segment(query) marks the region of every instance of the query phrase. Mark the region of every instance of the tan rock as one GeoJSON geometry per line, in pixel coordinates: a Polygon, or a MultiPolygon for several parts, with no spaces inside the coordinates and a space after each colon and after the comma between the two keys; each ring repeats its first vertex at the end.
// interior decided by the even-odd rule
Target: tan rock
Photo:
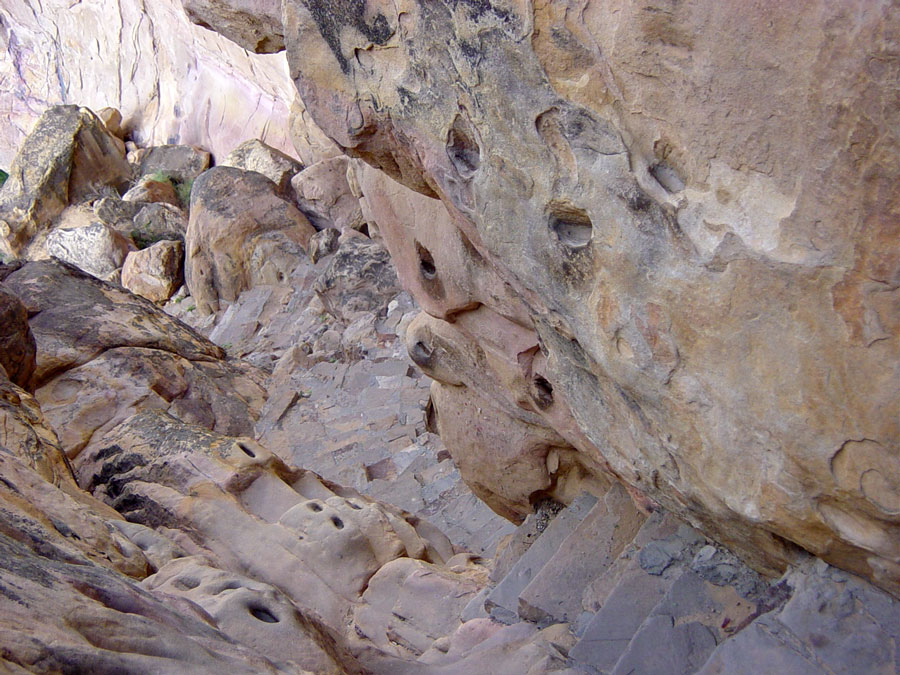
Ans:
{"type": "MultiPolygon", "coordinates": [[[[736,13],[716,3],[657,7],[590,2],[576,14],[550,2],[485,8],[463,3],[432,12],[414,4],[368,3],[365,12],[327,20],[296,0],[283,5],[288,59],[300,93],[319,126],[342,147],[426,196],[439,196],[471,249],[465,258],[475,270],[483,259],[525,304],[536,328],[552,392],[563,394],[581,432],[593,447],[583,454],[730,546],[769,573],[793,560],[791,542],[898,593],[898,489],[889,457],[896,457],[900,400],[897,222],[898,121],[890,73],[897,23],[887,3],[855,3],[852,9],[817,2],[797,12],[746,7],[736,13]]],[[[500,302],[481,294],[479,301],[511,319],[499,285],[500,302]]],[[[420,288],[416,293],[444,318],[448,310],[420,288]]]]}
{"type": "Polygon", "coordinates": [[[85,448],[95,447],[104,434],[137,412],[144,410],[165,410],[179,419],[197,426],[235,435],[250,434],[266,397],[265,391],[250,376],[246,365],[235,365],[222,361],[192,361],[178,354],[162,350],[123,346],[109,349],[88,362],[56,375],[37,390],[35,395],[53,427],[60,430],[60,441],[67,455],[73,459],[85,448]]]}
{"type": "Polygon", "coordinates": [[[295,200],[299,207],[318,229],[331,227],[342,231],[348,229],[359,229],[365,224],[360,208],[358,196],[353,193],[347,179],[347,173],[351,160],[345,156],[326,159],[304,169],[291,180],[295,200]]]}
{"type": "Polygon", "coordinates": [[[47,261],[29,263],[6,271],[5,286],[20,298],[31,316],[29,323],[37,344],[37,365],[32,381],[33,386],[40,387],[57,374],[84,364],[111,348],[126,345],[170,352],[192,361],[217,361],[225,355],[221,349],[171,317],[153,304],[122,289],[102,282],[76,270],[56,262],[47,261]]]}
{"type": "Polygon", "coordinates": [[[219,310],[220,300],[233,302],[242,291],[252,287],[254,283],[249,263],[263,236],[277,231],[305,251],[309,238],[315,231],[301,212],[278,195],[276,185],[263,175],[228,167],[216,167],[206,172],[193,183],[192,207],[186,238],[186,280],[199,312],[206,314],[219,310]]]}
{"type": "Polygon", "coordinates": [[[75,106],[57,106],[47,110],[24,141],[10,168],[9,176],[0,195],[0,252],[15,257],[23,255],[34,237],[46,230],[67,205],[81,201],[103,186],[123,187],[131,177],[131,168],[102,122],[88,109],[75,106]]]}
{"type": "Polygon", "coordinates": [[[304,166],[311,166],[322,160],[343,155],[341,150],[315,123],[299,96],[295,95],[290,109],[289,122],[289,129],[291,141],[294,149],[304,166]]]}
{"type": "MultiPolygon", "coordinates": [[[[344,618],[359,601],[371,576],[391,560],[411,555],[441,563],[434,548],[417,531],[417,523],[402,512],[321,480],[313,474],[287,465],[252,439],[226,437],[184,424],[157,410],[138,414],[116,428],[92,451],[79,458],[81,480],[96,495],[101,495],[132,521],[159,529],[182,530],[190,536],[187,545],[214,558],[220,568],[241,569],[243,575],[280,589],[303,617],[301,622],[352,673],[359,667],[353,650],[368,650],[344,618]]],[[[266,605],[264,609],[275,615],[280,609],[266,605]]]]}
{"type": "Polygon", "coordinates": [[[154,173],[144,176],[122,196],[123,201],[149,203],[166,203],[180,208],[182,203],[174,184],[161,173],[154,173]]]}
{"type": "Polygon", "coordinates": [[[163,240],[153,244],[145,249],[131,252],[125,260],[122,271],[122,286],[133,292],[154,302],[161,303],[169,299],[183,283],[183,270],[184,248],[183,242],[163,240]]]}
{"type": "Polygon", "coordinates": [[[275,0],[253,0],[249,2],[232,0],[181,0],[184,8],[192,22],[205,28],[209,28],[226,37],[250,52],[261,54],[275,53],[284,50],[280,3],[275,0]]]}
{"type": "Polygon", "coordinates": [[[120,139],[123,137],[122,122],[123,118],[121,113],[118,109],[110,107],[105,107],[96,112],[97,117],[101,120],[109,132],[120,139]]]}
{"type": "Polygon", "coordinates": [[[234,149],[219,165],[235,167],[247,171],[253,171],[263,174],[277,185],[281,194],[288,195],[291,179],[303,169],[303,164],[283,153],[268,146],[256,138],[243,143],[234,149]]]}

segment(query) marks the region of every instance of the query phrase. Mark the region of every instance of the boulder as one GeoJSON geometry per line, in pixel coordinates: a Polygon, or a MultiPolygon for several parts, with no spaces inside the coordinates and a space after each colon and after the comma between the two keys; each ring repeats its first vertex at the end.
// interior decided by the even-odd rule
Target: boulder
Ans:
{"type": "Polygon", "coordinates": [[[127,227],[132,240],[141,248],[165,239],[172,240],[183,240],[187,227],[187,219],[182,209],[163,203],[154,203],[142,206],[127,227]]]}
{"type": "Polygon", "coordinates": [[[184,248],[183,242],[164,240],[155,243],[147,248],[129,253],[123,265],[121,282],[123,287],[153,302],[162,303],[171,298],[183,282],[183,270],[184,248]]]}
{"type": "Polygon", "coordinates": [[[352,320],[354,313],[380,310],[394,296],[401,291],[388,251],[380,244],[354,231],[341,237],[341,241],[328,266],[316,281],[315,290],[326,310],[334,317],[343,320],[352,320]]]}
{"type": "Polygon", "coordinates": [[[338,249],[340,236],[340,231],[333,228],[326,228],[315,233],[310,239],[308,249],[310,260],[315,264],[319,259],[332,254],[338,249]]]}
{"type": "Polygon", "coordinates": [[[67,205],[81,201],[104,186],[122,189],[131,178],[131,168],[115,142],[115,138],[90,110],[76,106],[55,106],[47,110],[24,141],[10,168],[10,175],[0,192],[0,252],[8,256],[17,257],[23,255],[34,237],[46,230],[67,205]]]}
{"type": "Polygon", "coordinates": [[[210,166],[210,154],[206,151],[196,147],[187,145],[163,145],[149,148],[142,157],[139,171],[142,176],[151,176],[157,173],[165,176],[177,184],[191,182],[210,166]]]}
{"type": "Polygon", "coordinates": [[[68,265],[54,261],[40,261],[0,269],[0,281],[21,299],[31,317],[29,323],[37,344],[36,369],[31,383],[38,388],[61,372],[83,365],[111,348],[126,345],[174,353],[192,361],[215,361],[224,357],[224,351],[168,315],[152,303],[121,288],[98,280],[68,265]]]}
{"type": "MultiPolygon", "coordinates": [[[[291,71],[306,106],[324,132],[344,148],[421,194],[442,199],[454,225],[470,246],[463,260],[493,267],[503,284],[478,299],[503,316],[507,292],[523,300],[546,362],[545,380],[566,399],[577,426],[590,443],[584,455],[736,550],[758,569],[774,574],[792,562],[797,545],[900,594],[898,494],[895,466],[900,400],[897,222],[898,120],[891,66],[897,46],[896,19],[888,3],[855,2],[853,9],[819,2],[796,11],[746,6],[736,12],[710,0],[676,7],[592,3],[576,14],[552,3],[408,5],[377,1],[335,17],[310,0],[284,2],[285,38],[291,71]],[[761,106],[759,91],[773,92],[761,106]],[[848,110],[847,99],[866,103],[848,110]]],[[[417,233],[431,227],[412,221],[417,233]]]]}
{"type": "Polygon", "coordinates": [[[322,160],[298,173],[291,181],[296,203],[318,230],[331,227],[342,231],[346,229],[359,229],[365,224],[360,208],[358,195],[353,193],[347,179],[347,173],[351,160],[342,156],[322,160]]]}
{"type": "Polygon", "coordinates": [[[36,342],[28,323],[28,312],[18,297],[0,285],[0,372],[4,372],[12,382],[22,387],[26,387],[35,369],[36,342]]]}
{"type": "Polygon", "coordinates": [[[254,0],[250,2],[233,0],[182,0],[185,11],[192,22],[202,27],[211,29],[231,40],[250,52],[264,54],[279,52],[284,49],[283,32],[281,20],[281,6],[277,0],[254,0]]]}
{"type": "Polygon", "coordinates": [[[200,314],[208,314],[219,310],[220,300],[234,302],[240,293],[254,285],[250,262],[256,249],[266,241],[264,235],[278,233],[305,251],[309,237],[316,231],[297,208],[278,195],[277,185],[261,174],[229,167],[214,167],[199,177],[194,183],[189,223],[186,238],[186,281],[200,314]]]}
{"type": "Polygon", "coordinates": [[[136,249],[133,242],[113,228],[102,223],[95,223],[86,227],[55,229],[47,235],[46,250],[50,256],[73,265],[96,277],[106,279],[115,273],[122,265],[127,255],[136,249]]]}
{"type": "Polygon", "coordinates": [[[182,201],[173,183],[168,176],[159,171],[143,176],[123,195],[122,199],[129,202],[150,203],[165,203],[177,207],[182,207],[182,201]]]}
{"type": "Polygon", "coordinates": [[[243,143],[237,147],[218,165],[235,167],[247,171],[253,171],[263,174],[277,185],[280,193],[287,195],[290,187],[291,179],[303,169],[303,164],[257,139],[253,139],[243,143]]]}

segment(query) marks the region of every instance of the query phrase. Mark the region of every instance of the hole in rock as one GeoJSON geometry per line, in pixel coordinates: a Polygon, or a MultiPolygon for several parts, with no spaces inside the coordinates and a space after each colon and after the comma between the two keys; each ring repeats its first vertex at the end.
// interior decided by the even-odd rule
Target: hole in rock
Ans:
{"type": "Polygon", "coordinates": [[[344,524],[342,520],[336,516],[332,516],[331,521],[336,528],[340,530],[344,528],[344,524]]]}
{"type": "Polygon", "coordinates": [[[423,246],[420,243],[416,242],[416,249],[419,260],[420,271],[423,277],[427,280],[435,279],[437,272],[433,257],[429,251],[423,246]]]}
{"type": "Polygon", "coordinates": [[[256,458],[256,454],[248,447],[243,443],[238,442],[238,445],[241,450],[247,455],[252,458],[256,458]]]}
{"type": "Polygon", "coordinates": [[[177,588],[181,590],[191,590],[199,586],[200,582],[198,579],[191,577],[184,577],[176,579],[172,584],[177,588]]]}
{"type": "Polygon", "coordinates": [[[671,167],[665,163],[659,162],[648,167],[648,171],[653,177],[667,192],[672,193],[679,192],[683,190],[685,186],[684,182],[674,168],[671,167]]]}
{"type": "Polygon", "coordinates": [[[324,509],[321,505],[316,502],[311,502],[307,503],[307,508],[314,512],[320,512],[324,509]]]}
{"type": "Polygon", "coordinates": [[[447,150],[448,156],[460,175],[466,178],[471,177],[478,169],[480,165],[480,148],[475,139],[474,130],[469,122],[461,115],[457,115],[448,133],[447,142],[447,150]]]}
{"type": "Polygon", "coordinates": [[[410,351],[410,357],[417,366],[424,367],[429,363],[433,353],[432,349],[422,341],[417,341],[412,347],[410,351]]]}
{"type": "Polygon", "coordinates": [[[248,608],[251,615],[258,620],[267,623],[279,623],[279,619],[270,611],[260,606],[252,606],[248,608]]]}
{"type": "Polygon", "coordinates": [[[349,501],[347,502],[350,507],[355,510],[360,510],[363,508],[353,502],[349,502],[349,501]]]}
{"type": "Polygon", "coordinates": [[[553,403],[553,389],[551,384],[543,376],[537,375],[533,378],[534,392],[534,399],[539,408],[544,410],[550,407],[553,403]]]}
{"type": "Polygon", "coordinates": [[[231,581],[224,583],[220,588],[216,589],[213,595],[217,595],[228,590],[235,590],[241,588],[241,584],[236,581],[231,581]]]}
{"type": "Polygon", "coordinates": [[[584,248],[591,242],[593,233],[593,225],[586,211],[568,203],[556,202],[550,205],[549,227],[563,244],[571,248],[584,248]]]}

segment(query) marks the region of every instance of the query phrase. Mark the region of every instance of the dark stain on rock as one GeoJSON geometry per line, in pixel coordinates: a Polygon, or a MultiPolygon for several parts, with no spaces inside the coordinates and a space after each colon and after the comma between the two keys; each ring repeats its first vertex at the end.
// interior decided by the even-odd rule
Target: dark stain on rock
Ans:
{"type": "Polygon", "coordinates": [[[365,18],[366,0],[305,0],[304,4],[312,15],[323,38],[340,64],[341,70],[347,75],[350,70],[350,64],[342,52],[340,38],[341,29],[345,26],[349,26],[360,32],[366,39],[379,46],[384,45],[395,34],[383,13],[378,13],[370,24],[365,18]]]}

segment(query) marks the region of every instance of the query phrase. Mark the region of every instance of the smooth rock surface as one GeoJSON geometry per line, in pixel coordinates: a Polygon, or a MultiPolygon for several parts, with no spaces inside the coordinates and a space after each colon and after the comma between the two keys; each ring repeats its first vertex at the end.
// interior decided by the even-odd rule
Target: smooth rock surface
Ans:
{"type": "Polygon", "coordinates": [[[0,64],[0,95],[8,104],[8,112],[0,122],[0,166],[8,168],[14,151],[47,106],[71,102],[98,110],[112,105],[122,114],[121,133],[143,146],[174,143],[195,144],[220,157],[248,138],[258,138],[285,152],[294,153],[288,129],[289,109],[296,92],[287,76],[284,55],[255,55],[211,31],[191,24],[179,0],[163,0],[146,4],[121,3],[110,0],[86,0],[74,6],[62,1],[13,0],[4,4],[0,12],[6,30],[0,38],[0,46],[7,56],[0,64]]]}

